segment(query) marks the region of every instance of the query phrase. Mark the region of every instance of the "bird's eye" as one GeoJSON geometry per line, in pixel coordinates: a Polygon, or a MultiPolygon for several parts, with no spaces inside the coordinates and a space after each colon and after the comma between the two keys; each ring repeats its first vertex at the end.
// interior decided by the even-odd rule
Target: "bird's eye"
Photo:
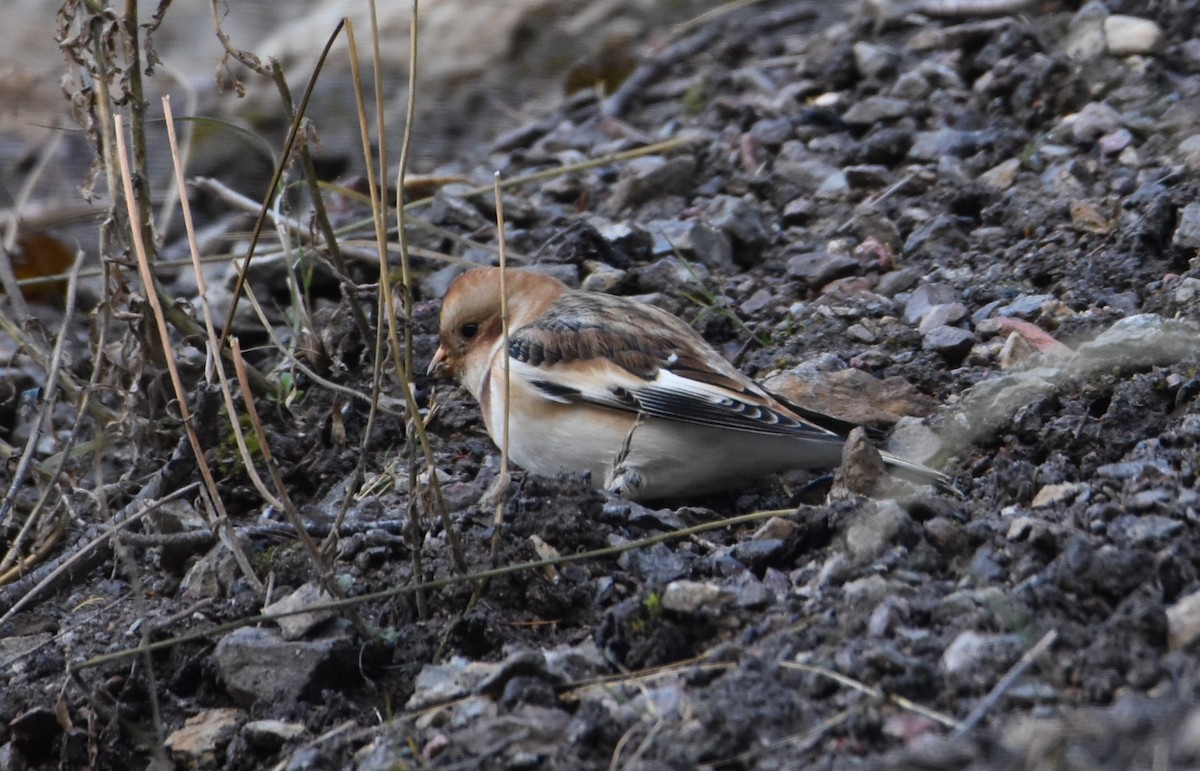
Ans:
{"type": "Polygon", "coordinates": [[[464,323],[460,328],[461,335],[466,339],[471,339],[479,332],[479,323],[464,323]]]}

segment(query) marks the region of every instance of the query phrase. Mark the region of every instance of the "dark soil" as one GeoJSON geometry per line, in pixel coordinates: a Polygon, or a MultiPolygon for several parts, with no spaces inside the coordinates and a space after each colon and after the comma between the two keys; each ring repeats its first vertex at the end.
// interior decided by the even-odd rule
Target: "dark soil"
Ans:
{"type": "MultiPolygon", "coordinates": [[[[826,475],[796,472],[716,496],[647,507],[607,497],[579,478],[539,479],[515,469],[493,562],[494,509],[477,504],[499,473],[499,459],[469,394],[416,375],[450,525],[472,571],[580,554],[760,511],[777,513],[607,555],[502,573],[485,584],[460,582],[449,536],[430,501],[423,457],[410,480],[403,420],[382,415],[366,448],[365,479],[356,478],[368,407],[290,368],[298,398],[258,406],[291,500],[319,538],[340,526],[327,551],[332,581],[348,598],[381,593],[284,641],[271,621],[235,632],[230,626],[321,576],[279,512],[266,507],[237,462],[219,398],[195,396],[228,512],[259,577],[271,576],[271,597],[256,590],[206,528],[191,540],[170,534],[196,526],[195,492],[171,515],[129,527],[129,537],[0,624],[0,770],[43,767],[402,768],[1189,768],[1200,762],[1196,601],[1200,581],[1200,207],[1196,211],[1200,77],[1196,2],[1110,3],[1107,10],[1155,22],[1163,36],[1148,54],[1068,56],[1083,15],[1073,3],[1038,4],[1022,16],[890,19],[833,3],[765,2],[732,12],[642,56],[651,76],[605,104],[585,92],[493,145],[469,144],[436,172],[462,173],[485,186],[497,167],[506,179],[683,135],[692,141],[647,159],[617,162],[506,189],[508,258],[623,295],[638,295],[683,316],[753,377],[792,372],[821,391],[847,370],[908,382],[870,399],[884,429],[908,411],[893,440],[899,453],[915,435],[961,494],[911,486],[869,498],[844,493],[826,475]],[[228,728],[191,744],[179,732],[190,717],[226,715],[228,728]],[[151,653],[96,663],[95,657],[190,634],[151,653]],[[256,721],[296,724],[294,735],[256,721]],[[237,648],[258,631],[262,647],[237,648]]],[[[450,184],[412,214],[411,244],[485,263],[496,258],[493,199],[450,184]]],[[[363,341],[335,281],[328,282],[304,356],[323,376],[370,394],[372,341],[363,341]]],[[[107,512],[120,511],[165,465],[179,438],[176,423],[142,413],[170,386],[146,361],[137,442],[112,457],[107,512]]],[[[440,294],[459,267],[415,257],[414,368],[422,373],[434,349],[440,294]]],[[[68,536],[53,558],[103,532],[92,467],[74,470],[68,536]]],[[[186,442],[178,444],[185,463],[156,498],[199,479],[186,442]]],[[[21,582],[0,590],[0,614],[31,589],[21,582]]],[[[6,440],[18,443],[19,411],[4,411],[6,440]]],[[[254,360],[265,370],[290,367],[269,348],[254,360]]],[[[377,269],[364,257],[352,278],[370,285],[377,269]]],[[[854,420],[862,404],[816,405],[854,420]]],[[[396,380],[384,383],[391,409],[404,409],[396,380]]],[[[374,324],[374,289],[357,298],[374,324]]],[[[367,211],[343,200],[345,223],[367,211]]]]}

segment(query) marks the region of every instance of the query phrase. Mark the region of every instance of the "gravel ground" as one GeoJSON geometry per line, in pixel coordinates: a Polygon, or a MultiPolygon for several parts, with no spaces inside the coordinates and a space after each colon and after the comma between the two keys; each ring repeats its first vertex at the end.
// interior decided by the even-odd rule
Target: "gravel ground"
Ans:
{"type": "MultiPolygon", "coordinates": [[[[498,566],[642,542],[638,548],[497,575],[473,604],[471,583],[377,597],[353,608],[218,630],[265,607],[226,549],[194,528],[191,503],[175,504],[111,554],[0,624],[0,771],[35,767],[384,768],[1188,768],[1200,763],[1197,642],[1200,632],[1200,273],[1200,63],[1198,2],[1027,3],[1023,15],[977,16],[968,5],[760,2],[639,48],[638,69],[604,101],[580,91],[531,122],[508,127],[432,172],[459,177],[412,214],[411,245],[492,263],[497,239],[492,199],[470,187],[503,173],[508,257],[588,288],[639,297],[685,317],[742,369],[798,403],[890,431],[887,448],[946,470],[959,493],[902,485],[866,497],[847,492],[827,474],[799,472],[752,482],[728,494],[645,506],[607,498],[581,479],[515,475],[499,537],[498,566]],[[196,637],[154,652],[66,672],[91,657],[186,633],[196,637]],[[521,182],[524,175],[666,142],[639,156],[521,182]]],[[[404,426],[390,418],[375,429],[361,492],[353,498],[330,552],[335,586],[352,597],[456,576],[454,539],[474,570],[492,565],[493,511],[477,503],[499,473],[498,459],[469,394],[417,377],[453,535],[427,511],[417,565],[406,529],[417,496],[401,458],[404,426]]],[[[366,408],[298,374],[301,399],[260,408],[292,499],[314,528],[328,530],[355,478],[366,408]]],[[[321,597],[309,556],[230,464],[220,480],[255,567],[274,578],[270,600],[301,608],[321,597]]],[[[366,347],[333,283],[315,324],[321,372],[369,393],[366,347]]],[[[435,346],[439,297],[462,266],[416,258],[415,357],[422,372],[435,346]]],[[[151,499],[195,480],[188,462],[165,464],[171,441],[128,455],[151,499]]],[[[0,589],[0,613],[28,589],[0,589]]],[[[339,198],[344,222],[363,213],[339,198]]],[[[370,283],[371,258],[351,267],[370,283]]]]}

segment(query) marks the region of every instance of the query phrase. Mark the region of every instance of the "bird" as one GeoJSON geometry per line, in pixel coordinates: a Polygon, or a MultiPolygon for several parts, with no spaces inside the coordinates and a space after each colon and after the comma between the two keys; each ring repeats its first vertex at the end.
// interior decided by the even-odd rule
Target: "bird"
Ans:
{"type": "MultiPolygon", "coordinates": [[[[839,464],[845,438],[854,424],[788,403],[737,369],[687,323],[663,309],[631,298],[571,288],[556,278],[532,269],[485,267],[462,272],[448,287],[439,316],[439,342],[426,374],[456,379],[479,403],[487,432],[498,447],[504,447],[507,422],[509,460],[534,475],[589,472],[593,486],[634,501],[686,498],[743,486],[747,481],[792,469],[833,468],[839,464]],[[504,270],[508,340],[504,343],[500,270],[504,270]]],[[[881,454],[886,465],[897,475],[941,486],[949,482],[943,473],[889,454],[881,454]]]]}

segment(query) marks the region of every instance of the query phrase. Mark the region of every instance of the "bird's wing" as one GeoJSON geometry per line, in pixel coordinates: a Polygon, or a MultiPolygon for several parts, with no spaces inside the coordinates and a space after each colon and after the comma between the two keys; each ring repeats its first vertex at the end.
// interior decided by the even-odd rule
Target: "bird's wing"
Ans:
{"type": "Polygon", "coordinates": [[[571,293],[552,305],[544,315],[511,333],[509,348],[514,377],[520,377],[548,399],[562,403],[585,402],[659,418],[733,430],[837,440],[838,434],[794,411],[728,363],[690,327],[666,311],[602,295],[571,293]]]}

